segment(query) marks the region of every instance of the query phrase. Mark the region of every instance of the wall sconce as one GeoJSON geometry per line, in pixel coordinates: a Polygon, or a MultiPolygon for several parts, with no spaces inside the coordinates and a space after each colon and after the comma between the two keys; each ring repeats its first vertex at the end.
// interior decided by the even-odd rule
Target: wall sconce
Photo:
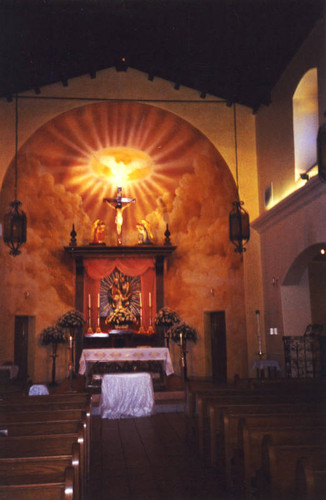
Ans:
{"type": "MultiPolygon", "coordinates": [[[[237,199],[233,204],[233,208],[229,215],[229,236],[230,240],[235,246],[235,252],[242,253],[246,251],[246,248],[243,246],[249,241],[250,235],[250,230],[249,215],[246,211],[242,206],[245,203],[237,199]]],[[[236,104],[234,104],[234,126],[235,148],[236,170],[236,182],[238,197],[239,197],[238,169],[237,142],[236,110],[236,104]]]]}
{"type": "Polygon", "coordinates": [[[300,177],[302,180],[309,181],[310,178],[308,174],[307,173],[304,173],[300,174],[300,177]]]}
{"type": "Polygon", "coordinates": [[[17,182],[18,174],[17,170],[18,144],[18,104],[17,93],[16,95],[15,120],[15,154],[14,163],[15,175],[14,194],[15,198],[13,202],[10,203],[10,211],[4,215],[3,232],[3,239],[10,249],[10,255],[15,256],[19,255],[21,253],[19,249],[22,244],[26,242],[27,222],[26,215],[20,208],[21,202],[17,200],[17,182]]]}
{"type": "Polygon", "coordinates": [[[272,283],[273,287],[277,287],[279,282],[279,278],[278,277],[274,277],[273,275],[272,279],[272,283]]]}

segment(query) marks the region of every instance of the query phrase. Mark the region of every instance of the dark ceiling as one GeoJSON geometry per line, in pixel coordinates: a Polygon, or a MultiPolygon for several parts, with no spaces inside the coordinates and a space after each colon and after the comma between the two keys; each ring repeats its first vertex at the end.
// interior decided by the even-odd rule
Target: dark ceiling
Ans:
{"type": "Polygon", "coordinates": [[[271,90],[294,54],[323,14],[323,0],[98,0],[0,0],[0,72],[0,97],[9,98],[13,94],[32,89],[42,92],[42,86],[57,82],[67,85],[71,78],[87,74],[94,78],[98,70],[113,67],[120,71],[131,67],[145,72],[151,80],[157,76],[172,81],[176,88],[182,85],[197,89],[203,99],[207,93],[230,102],[237,102],[257,110],[260,105],[270,103],[271,90]]]}

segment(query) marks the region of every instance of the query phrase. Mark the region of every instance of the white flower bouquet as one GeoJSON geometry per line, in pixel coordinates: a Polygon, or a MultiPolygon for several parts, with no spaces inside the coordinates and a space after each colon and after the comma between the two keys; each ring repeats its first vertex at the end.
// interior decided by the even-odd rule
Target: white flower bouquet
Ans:
{"type": "Polygon", "coordinates": [[[169,327],[169,328],[176,324],[180,322],[180,318],[178,314],[174,311],[167,307],[164,307],[159,310],[155,318],[155,325],[160,326],[169,327]]]}
{"type": "Polygon", "coordinates": [[[61,316],[57,322],[57,326],[61,328],[70,328],[84,325],[85,322],[83,314],[80,311],[76,310],[70,310],[65,313],[65,314],[61,316]]]}
{"type": "Polygon", "coordinates": [[[60,327],[55,326],[51,326],[46,328],[41,332],[40,336],[42,345],[65,343],[67,340],[67,338],[64,332],[60,327]]]}
{"type": "Polygon", "coordinates": [[[132,313],[131,311],[125,308],[119,307],[116,309],[106,318],[105,323],[111,323],[118,326],[126,325],[132,323],[136,322],[136,318],[132,313]]]}

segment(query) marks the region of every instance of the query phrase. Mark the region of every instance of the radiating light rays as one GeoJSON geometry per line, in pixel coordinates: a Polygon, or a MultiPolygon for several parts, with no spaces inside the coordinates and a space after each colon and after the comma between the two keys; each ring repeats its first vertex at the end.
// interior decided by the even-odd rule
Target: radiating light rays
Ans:
{"type": "Polygon", "coordinates": [[[135,181],[142,181],[151,174],[152,168],[152,159],[144,152],[134,148],[120,147],[114,147],[112,148],[107,148],[93,153],[93,157],[91,158],[90,165],[94,173],[101,179],[112,183],[118,187],[127,185],[135,181]]]}
{"type": "Polygon", "coordinates": [[[124,196],[136,198],[136,205],[127,209],[124,219],[124,232],[135,228],[137,222],[157,209],[159,199],[169,191],[172,200],[181,178],[187,173],[193,173],[194,162],[204,149],[209,161],[216,161],[216,152],[209,141],[196,129],[175,114],[156,107],[139,103],[93,103],[65,112],[40,128],[28,142],[28,152],[42,164],[41,173],[47,172],[54,176],[55,183],[64,185],[67,190],[79,195],[82,201],[81,209],[85,211],[91,220],[98,218],[112,222],[112,216],[102,198],[114,197],[118,186],[122,186],[124,196]]]}

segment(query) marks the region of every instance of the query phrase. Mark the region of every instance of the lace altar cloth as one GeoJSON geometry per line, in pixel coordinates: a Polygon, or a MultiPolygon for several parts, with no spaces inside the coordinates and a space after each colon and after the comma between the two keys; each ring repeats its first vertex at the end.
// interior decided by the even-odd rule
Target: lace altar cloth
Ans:
{"type": "Polygon", "coordinates": [[[127,373],[125,374],[112,374],[104,375],[102,382],[102,388],[100,400],[100,413],[102,418],[107,418],[112,419],[140,417],[151,415],[154,404],[154,397],[152,380],[150,374],[146,373],[127,373]]]}
{"type": "Polygon", "coordinates": [[[169,351],[167,348],[158,348],[146,347],[144,348],[122,348],[116,349],[112,348],[106,349],[83,349],[79,363],[79,374],[84,375],[87,371],[87,362],[106,362],[113,361],[111,362],[124,361],[147,361],[149,360],[164,361],[164,368],[166,375],[171,375],[174,371],[169,351]]]}

